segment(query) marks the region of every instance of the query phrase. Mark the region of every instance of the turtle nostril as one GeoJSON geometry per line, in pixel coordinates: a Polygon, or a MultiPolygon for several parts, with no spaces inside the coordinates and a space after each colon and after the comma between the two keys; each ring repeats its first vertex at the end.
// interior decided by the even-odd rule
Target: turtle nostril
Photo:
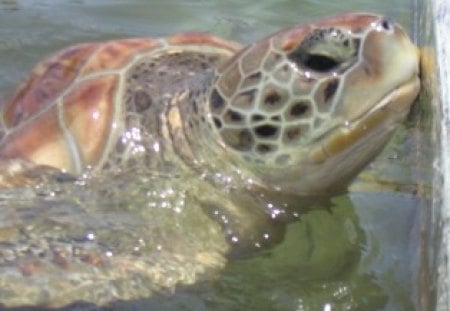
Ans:
{"type": "Polygon", "coordinates": [[[386,18],[381,21],[381,25],[384,30],[388,31],[392,29],[392,23],[386,18]]]}

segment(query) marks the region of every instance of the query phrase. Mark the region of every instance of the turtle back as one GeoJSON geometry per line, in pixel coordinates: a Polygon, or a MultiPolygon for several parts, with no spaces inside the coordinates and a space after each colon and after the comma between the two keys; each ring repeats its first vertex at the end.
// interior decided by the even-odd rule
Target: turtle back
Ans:
{"type": "Polygon", "coordinates": [[[215,66],[220,57],[208,59],[207,63],[199,62],[197,68],[192,71],[192,51],[200,55],[202,50],[214,50],[214,54],[227,58],[237,49],[238,45],[206,34],[196,33],[185,33],[162,39],[141,38],[118,40],[99,43],[86,43],[73,46],[56,53],[37,65],[26,80],[3,106],[0,134],[0,158],[19,158],[28,160],[41,165],[47,165],[71,172],[79,173],[88,165],[94,166],[105,160],[113,149],[119,136],[131,125],[125,120],[130,109],[139,113],[147,108],[160,97],[161,86],[168,86],[191,75],[200,73],[199,68],[208,68],[215,66]],[[179,60],[175,63],[170,63],[174,58],[179,60]]]}

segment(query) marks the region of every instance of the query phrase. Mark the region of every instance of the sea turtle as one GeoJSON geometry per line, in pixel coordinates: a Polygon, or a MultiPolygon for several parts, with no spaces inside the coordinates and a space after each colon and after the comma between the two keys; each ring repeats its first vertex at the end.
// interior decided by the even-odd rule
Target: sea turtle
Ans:
{"type": "Polygon", "coordinates": [[[24,192],[5,191],[3,196],[21,193],[22,199],[1,204],[7,221],[2,222],[0,241],[0,302],[10,306],[29,304],[63,305],[79,300],[102,304],[117,299],[133,299],[149,296],[156,290],[194,282],[223,266],[225,257],[235,245],[259,248],[270,235],[276,236],[277,224],[292,209],[305,206],[318,197],[327,196],[343,191],[355,175],[376,156],[405,117],[419,90],[418,51],[400,26],[376,14],[349,13],[287,28],[245,47],[205,33],[182,33],[159,39],[139,38],[76,45],[58,52],[37,65],[26,80],[2,107],[0,123],[0,182],[4,188],[45,181],[31,190],[31,204],[24,192]],[[51,199],[38,199],[43,188],[68,204],[53,207],[51,199]],[[106,195],[113,197],[116,206],[94,202],[106,195]]]}

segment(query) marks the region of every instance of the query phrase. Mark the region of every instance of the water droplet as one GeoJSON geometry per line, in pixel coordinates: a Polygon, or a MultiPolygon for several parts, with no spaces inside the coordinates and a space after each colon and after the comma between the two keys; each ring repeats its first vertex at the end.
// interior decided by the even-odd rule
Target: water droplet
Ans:
{"type": "Polygon", "coordinates": [[[159,152],[160,150],[160,146],[158,142],[155,142],[152,147],[155,152],[159,152]]]}
{"type": "Polygon", "coordinates": [[[89,233],[87,233],[86,238],[87,240],[91,241],[95,240],[95,234],[91,232],[89,233]]]}
{"type": "Polygon", "coordinates": [[[276,208],[274,209],[272,209],[271,214],[271,218],[274,219],[280,215],[280,214],[284,213],[284,210],[276,208]]]}
{"type": "Polygon", "coordinates": [[[164,200],[161,204],[161,207],[164,208],[168,208],[169,206],[169,202],[165,201],[164,200]]]}

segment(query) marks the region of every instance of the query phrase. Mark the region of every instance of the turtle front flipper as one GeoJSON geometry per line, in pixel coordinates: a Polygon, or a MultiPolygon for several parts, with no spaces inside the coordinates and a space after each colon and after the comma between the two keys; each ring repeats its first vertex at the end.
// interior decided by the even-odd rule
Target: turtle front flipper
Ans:
{"type": "Polygon", "coordinates": [[[278,244],[284,237],[287,222],[271,219],[270,214],[266,213],[265,209],[256,205],[254,201],[249,198],[243,197],[235,193],[233,195],[239,196],[240,202],[227,201],[222,199],[216,200],[201,200],[201,206],[207,215],[221,226],[222,231],[230,246],[227,256],[228,258],[239,259],[254,255],[261,250],[267,250],[272,246],[278,244]]]}

